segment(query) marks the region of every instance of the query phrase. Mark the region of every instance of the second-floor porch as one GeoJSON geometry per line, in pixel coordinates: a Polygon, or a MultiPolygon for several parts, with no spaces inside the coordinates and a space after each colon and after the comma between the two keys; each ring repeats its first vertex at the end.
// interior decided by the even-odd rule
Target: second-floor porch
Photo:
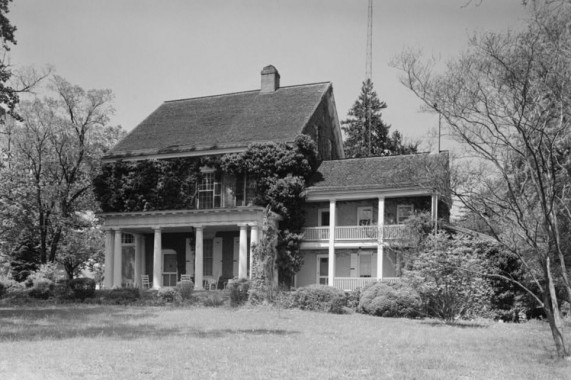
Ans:
{"type": "MultiPolygon", "coordinates": [[[[404,240],[407,235],[407,228],[405,224],[397,224],[395,225],[386,225],[382,226],[374,225],[346,226],[335,226],[334,230],[334,239],[337,241],[368,241],[375,242],[379,240],[397,242],[404,240]]],[[[316,227],[307,227],[303,229],[304,241],[329,241],[331,228],[328,226],[320,226],[316,227]]]]}

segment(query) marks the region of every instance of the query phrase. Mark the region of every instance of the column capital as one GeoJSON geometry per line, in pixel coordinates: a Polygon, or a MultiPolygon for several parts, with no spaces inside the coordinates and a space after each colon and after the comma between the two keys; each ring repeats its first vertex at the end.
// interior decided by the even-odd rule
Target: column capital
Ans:
{"type": "Polygon", "coordinates": [[[158,226],[153,226],[150,228],[154,229],[152,230],[156,232],[159,231],[159,233],[162,229],[162,227],[158,226]]]}
{"type": "Polygon", "coordinates": [[[237,224],[240,228],[240,230],[244,230],[248,228],[249,224],[247,223],[239,223],[237,224]]]}
{"type": "Polygon", "coordinates": [[[194,230],[201,230],[201,232],[204,228],[204,226],[200,225],[196,225],[198,226],[192,226],[196,229],[194,230]]]}
{"type": "Polygon", "coordinates": [[[376,197],[380,200],[385,200],[386,196],[385,198],[385,195],[379,195],[376,197]]]}

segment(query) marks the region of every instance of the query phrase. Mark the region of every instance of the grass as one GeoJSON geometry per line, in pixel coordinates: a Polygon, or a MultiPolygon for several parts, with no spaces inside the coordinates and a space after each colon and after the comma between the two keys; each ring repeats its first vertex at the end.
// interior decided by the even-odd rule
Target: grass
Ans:
{"type": "Polygon", "coordinates": [[[505,324],[488,322],[447,325],[428,320],[387,319],[356,314],[341,315],[263,308],[254,309],[98,306],[94,305],[71,305],[54,307],[0,307],[0,379],[192,379],[197,378],[242,379],[246,378],[275,379],[287,378],[316,379],[342,378],[377,379],[571,379],[571,364],[556,360],[548,327],[545,323],[505,324]]]}

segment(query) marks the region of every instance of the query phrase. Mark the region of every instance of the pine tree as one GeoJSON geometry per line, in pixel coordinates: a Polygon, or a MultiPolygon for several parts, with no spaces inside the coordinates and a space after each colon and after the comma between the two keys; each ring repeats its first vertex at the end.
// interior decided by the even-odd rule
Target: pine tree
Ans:
{"type": "Polygon", "coordinates": [[[342,121],[342,130],[346,133],[346,138],[344,142],[345,156],[348,158],[353,158],[373,156],[382,156],[417,153],[417,144],[404,144],[402,141],[402,136],[396,129],[391,136],[389,132],[391,127],[382,120],[382,110],[388,107],[386,103],[379,100],[378,96],[373,87],[373,82],[369,79],[363,82],[360,95],[352,107],[349,111],[347,120],[342,121]]]}

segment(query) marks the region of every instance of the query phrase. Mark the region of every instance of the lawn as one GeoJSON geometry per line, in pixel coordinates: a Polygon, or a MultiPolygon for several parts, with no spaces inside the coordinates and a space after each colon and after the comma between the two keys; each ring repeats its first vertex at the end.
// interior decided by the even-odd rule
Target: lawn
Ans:
{"type": "Polygon", "coordinates": [[[0,379],[192,379],[196,378],[247,379],[325,379],[329,378],[390,379],[571,379],[571,363],[556,361],[548,327],[545,323],[507,324],[489,322],[460,324],[452,326],[429,320],[387,319],[356,314],[341,315],[263,308],[254,309],[99,306],[81,306],[0,308],[0,379]]]}

